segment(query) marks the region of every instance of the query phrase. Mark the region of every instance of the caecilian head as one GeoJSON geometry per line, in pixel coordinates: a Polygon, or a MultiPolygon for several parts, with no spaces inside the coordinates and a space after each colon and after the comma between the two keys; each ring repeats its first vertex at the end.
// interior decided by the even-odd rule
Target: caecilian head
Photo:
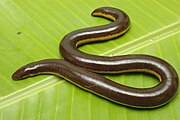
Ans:
{"type": "Polygon", "coordinates": [[[24,66],[20,68],[16,71],[13,73],[12,78],[14,80],[20,80],[27,77],[35,75],[39,73],[38,70],[39,69],[41,68],[41,65],[36,64],[32,63],[33,64],[29,64],[24,66]]]}

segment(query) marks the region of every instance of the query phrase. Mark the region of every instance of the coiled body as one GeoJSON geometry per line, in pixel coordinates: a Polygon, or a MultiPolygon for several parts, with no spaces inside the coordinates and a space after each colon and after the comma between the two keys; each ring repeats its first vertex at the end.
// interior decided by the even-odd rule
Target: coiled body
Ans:
{"type": "Polygon", "coordinates": [[[82,52],[77,49],[78,46],[86,43],[103,40],[108,40],[119,36],[126,32],[129,29],[130,23],[129,17],[122,11],[114,8],[108,7],[103,7],[95,10],[91,15],[98,16],[102,16],[111,20],[115,22],[109,23],[111,24],[101,26],[83,29],[71,32],[65,36],[61,42],[60,46],[60,50],[61,54],[65,60],[54,59],[50,59],[39,61],[32,63],[26,65],[17,70],[12,76],[13,79],[17,80],[43,73],[48,73],[58,75],[64,78],[78,86],[93,93],[108,99],[114,102],[122,104],[133,107],[144,108],[152,108],[160,106],[165,104],[171,100],[176,93],[178,86],[178,76],[174,68],[168,63],[161,59],[152,56],[144,55],[129,55],[109,57],[92,55],[87,54],[82,52]],[[134,88],[122,85],[114,82],[100,75],[92,72],[118,73],[123,72],[135,72],[146,72],[156,76],[160,80],[159,84],[153,87],[149,88],[134,88]]]}

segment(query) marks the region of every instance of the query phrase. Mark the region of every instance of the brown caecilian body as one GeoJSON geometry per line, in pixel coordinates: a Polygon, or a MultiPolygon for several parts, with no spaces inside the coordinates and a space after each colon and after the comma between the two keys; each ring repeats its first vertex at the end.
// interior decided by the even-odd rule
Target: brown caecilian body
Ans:
{"type": "Polygon", "coordinates": [[[35,62],[26,65],[17,70],[12,76],[13,79],[17,80],[25,78],[31,76],[44,73],[48,73],[58,75],[64,78],[78,86],[84,89],[117,103],[120,103],[128,106],[142,108],[152,108],[157,107],[163,105],[171,100],[176,93],[178,86],[178,76],[174,68],[168,63],[161,59],[151,56],[138,54],[132,55],[128,55],[109,57],[92,55],[81,52],[76,48],[80,45],[91,42],[104,40],[108,40],[119,36],[126,32],[129,29],[130,23],[129,17],[122,11],[114,8],[108,7],[103,7],[95,10],[92,14],[94,16],[101,16],[109,19],[113,21],[112,23],[105,25],[89,28],[74,31],[66,35],[63,39],[60,44],[60,50],[61,54],[65,60],[53,59],[48,59],[35,62]],[[132,72],[132,71],[141,72],[146,72],[156,76],[160,80],[159,84],[153,87],[149,88],[135,88],[122,85],[114,82],[100,75],[92,72],[109,73],[132,72]]]}

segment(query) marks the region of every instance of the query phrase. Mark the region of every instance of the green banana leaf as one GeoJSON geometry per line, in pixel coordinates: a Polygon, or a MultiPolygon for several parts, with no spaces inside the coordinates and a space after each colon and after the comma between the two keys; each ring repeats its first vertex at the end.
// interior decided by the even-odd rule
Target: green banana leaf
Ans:
{"type": "MultiPolygon", "coordinates": [[[[110,6],[121,9],[127,13],[131,19],[131,28],[126,34],[116,39],[105,42],[90,44],[82,46],[79,49],[86,53],[109,56],[138,53],[139,54],[146,54],[159,57],[169,62],[177,71],[180,76],[180,9],[180,0],[156,0],[88,0],[0,0],[0,86],[0,120],[80,120],[160,120],[176,120],[180,119],[180,97],[179,88],[177,94],[170,103],[162,107],[155,109],[136,109],[113,103],[75,86],[62,78],[51,75],[43,75],[29,78],[22,81],[13,81],[11,78],[12,73],[21,66],[34,61],[50,58],[56,58],[63,59],[59,53],[58,47],[61,40],[66,34],[74,30],[110,23],[107,19],[91,17],[90,15],[93,10],[99,7],[106,6],[110,6]]],[[[159,80],[151,76],[144,74],[120,74],[116,75],[103,75],[112,80],[125,85],[142,88],[157,85],[159,80]]]]}

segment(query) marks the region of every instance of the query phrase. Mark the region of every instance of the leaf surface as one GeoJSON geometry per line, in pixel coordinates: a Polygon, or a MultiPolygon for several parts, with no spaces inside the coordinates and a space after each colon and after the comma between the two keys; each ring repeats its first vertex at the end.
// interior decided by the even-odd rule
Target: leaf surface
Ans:
{"type": "MultiPolygon", "coordinates": [[[[167,0],[153,0],[149,1],[145,0],[103,0],[99,1],[93,0],[86,1],[80,0],[10,0],[0,0],[0,54],[1,54],[0,61],[0,120],[54,120],[58,119],[67,120],[137,120],[141,119],[144,120],[178,120],[180,117],[180,99],[179,90],[175,98],[168,104],[157,109],[144,110],[138,109],[134,109],[113,103],[81,89],[61,78],[49,75],[36,76],[22,81],[14,81],[10,78],[12,73],[21,66],[34,61],[49,58],[62,58],[59,53],[58,47],[61,40],[66,34],[74,30],[110,23],[109,21],[102,18],[95,18],[90,16],[91,12],[98,7],[107,6],[115,7],[123,10],[130,16],[131,22],[131,28],[126,34],[116,39],[105,42],[90,44],[80,47],[81,50],[87,53],[93,54],[110,56],[128,54],[147,54],[159,57],[171,63],[180,75],[180,39],[180,0],[175,0],[170,2],[167,0]]],[[[106,77],[119,83],[135,87],[148,87],[156,85],[159,82],[154,77],[142,74],[120,74],[116,75],[106,75],[106,77]]]]}

